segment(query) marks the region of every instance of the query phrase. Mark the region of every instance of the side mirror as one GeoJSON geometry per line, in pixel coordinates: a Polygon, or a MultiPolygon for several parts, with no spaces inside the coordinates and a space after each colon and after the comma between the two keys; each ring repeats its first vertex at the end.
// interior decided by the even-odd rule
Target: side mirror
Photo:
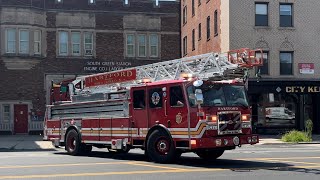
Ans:
{"type": "Polygon", "coordinates": [[[201,105],[199,104],[203,104],[203,97],[202,90],[201,89],[197,89],[196,88],[195,93],[196,104],[201,105]]]}

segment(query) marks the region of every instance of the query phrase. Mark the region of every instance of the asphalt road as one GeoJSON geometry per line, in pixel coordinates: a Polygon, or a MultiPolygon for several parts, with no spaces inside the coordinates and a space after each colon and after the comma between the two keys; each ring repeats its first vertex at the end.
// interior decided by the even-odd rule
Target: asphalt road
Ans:
{"type": "Polygon", "coordinates": [[[204,180],[202,179],[237,180],[261,180],[265,179],[276,180],[282,179],[299,180],[303,179],[312,180],[320,180],[320,145],[258,145],[254,146],[246,146],[232,151],[228,151],[218,160],[209,162],[198,158],[195,154],[191,153],[184,154],[175,164],[159,164],[148,162],[146,158],[141,150],[131,150],[127,155],[116,155],[96,149],[90,156],[70,156],[65,153],[63,149],[55,151],[39,152],[0,152],[0,179],[55,179],[59,180],[86,179],[118,179],[151,179],[155,180],[170,179],[178,180],[195,179],[204,180]]]}

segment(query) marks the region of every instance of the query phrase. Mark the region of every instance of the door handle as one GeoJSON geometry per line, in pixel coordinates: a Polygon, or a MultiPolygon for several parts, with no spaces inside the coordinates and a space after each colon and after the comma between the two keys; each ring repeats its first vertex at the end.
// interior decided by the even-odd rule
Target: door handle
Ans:
{"type": "Polygon", "coordinates": [[[164,106],[165,116],[167,116],[167,100],[165,100],[164,106]]]}

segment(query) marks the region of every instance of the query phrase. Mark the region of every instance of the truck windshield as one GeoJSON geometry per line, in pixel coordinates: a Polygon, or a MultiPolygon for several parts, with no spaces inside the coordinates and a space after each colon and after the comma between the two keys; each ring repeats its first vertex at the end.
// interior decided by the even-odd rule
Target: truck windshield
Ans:
{"type": "MultiPolygon", "coordinates": [[[[216,84],[212,85],[207,85],[205,84],[200,87],[199,87],[202,91],[204,99],[202,106],[238,106],[249,107],[248,102],[244,86],[216,84]]],[[[194,86],[190,86],[189,88],[188,86],[188,93],[189,101],[190,105],[195,105],[195,100],[194,93],[196,88],[194,86]]]]}

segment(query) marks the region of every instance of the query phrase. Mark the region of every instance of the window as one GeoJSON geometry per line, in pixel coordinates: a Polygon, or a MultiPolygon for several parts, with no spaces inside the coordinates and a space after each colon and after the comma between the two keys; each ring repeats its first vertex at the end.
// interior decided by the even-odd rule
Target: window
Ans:
{"type": "Polygon", "coordinates": [[[187,7],[186,5],[183,9],[183,24],[186,24],[187,22],[187,7]]]}
{"type": "Polygon", "coordinates": [[[81,36],[80,32],[72,32],[71,34],[72,38],[71,36],[72,44],[72,55],[74,55],[79,56],[80,54],[80,48],[81,36]]]}
{"type": "Polygon", "coordinates": [[[218,14],[217,10],[215,10],[214,15],[214,35],[217,36],[218,34],[218,14]]]}
{"type": "Polygon", "coordinates": [[[207,19],[207,40],[210,40],[210,16],[208,16],[207,19]]]}
{"type": "Polygon", "coordinates": [[[201,40],[201,32],[202,34],[201,29],[201,23],[199,23],[198,28],[198,40],[201,40]]]}
{"type": "Polygon", "coordinates": [[[256,3],[255,6],[255,26],[268,26],[268,4],[266,3],[256,3]]]}
{"type": "Polygon", "coordinates": [[[58,4],[59,3],[63,3],[63,0],[56,0],[55,2],[58,4]]]}
{"type": "Polygon", "coordinates": [[[280,75],[292,75],[293,73],[293,67],[292,69],[293,61],[293,52],[280,52],[280,75]]]}
{"type": "Polygon", "coordinates": [[[137,91],[133,91],[133,107],[136,109],[144,109],[146,104],[145,101],[145,91],[143,90],[135,90],[137,91]]]}
{"type": "Polygon", "coordinates": [[[183,39],[183,55],[186,56],[187,54],[187,37],[186,35],[183,39]]]}
{"type": "Polygon", "coordinates": [[[158,35],[156,34],[151,34],[150,37],[150,57],[158,57],[158,46],[159,42],[158,35]]]}
{"type": "Polygon", "coordinates": [[[14,29],[6,29],[6,41],[7,39],[6,46],[6,53],[15,53],[16,51],[16,30],[14,29]]]}
{"type": "MultiPolygon", "coordinates": [[[[260,71],[260,74],[264,75],[268,75],[269,74],[268,65],[268,52],[265,52],[264,50],[263,55],[263,66],[259,67],[260,71]]],[[[257,53],[256,56],[257,58],[261,58],[261,53],[257,53]]]]}
{"type": "Polygon", "coordinates": [[[30,53],[29,52],[29,31],[27,30],[19,30],[19,53],[26,54],[30,53]]]}
{"type": "Polygon", "coordinates": [[[124,4],[125,6],[129,6],[129,0],[124,0],[124,4]]]}
{"type": "Polygon", "coordinates": [[[170,87],[170,106],[177,107],[182,107],[184,104],[184,100],[182,90],[180,86],[173,86],[175,87],[170,87]]]}
{"type": "Polygon", "coordinates": [[[88,4],[90,5],[94,5],[96,1],[97,0],[88,0],[88,4]]]}
{"type": "Polygon", "coordinates": [[[192,16],[196,15],[195,14],[195,2],[194,1],[196,0],[192,0],[192,16]]]}
{"type": "Polygon", "coordinates": [[[64,31],[60,31],[59,34],[59,55],[67,55],[68,53],[68,32],[64,31]]]}
{"type": "Polygon", "coordinates": [[[9,122],[10,120],[10,105],[3,105],[3,122],[9,122]]]}
{"type": "Polygon", "coordinates": [[[146,35],[138,35],[138,56],[141,57],[146,57],[146,35]]]}
{"type": "Polygon", "coordinates": [[[293,27],[292,12],[292,4],[280,4],[280,27],[293,27]]]}
{"type": "Polygon", "coordinates": [[[134,35],[132,34],[128,34],[127,37],[127,43],[126,41],[127,47],[127,56],[129,57],[133,57],[135,55],[134,52],[134,40],[135,42],[134,37],[134,35]]]}
{"type": "Polygon", "coordinates": [[[192,50],[195,50],[195,29],[193,29],[192,32],[192,50]]]}
{"type": "Polygon", "coordinates": [[[35,30],[34,33],[34,54],[41,54],[41,31],[37,30],[35,30]]]}
{"type": "Polygon", "coordinates": [[[84,47],[85,55],[88,56],[92,56],[93,54],[93,33],[91,32],[85,32],[84,35],[84,47]]]}
{"type": "Polygon", "coordinates": [[[162,102],[162,89],[160,88],[157,88],[149,90],[149,104],[150,108],[161,108],[163,103],[162,102]]]}

